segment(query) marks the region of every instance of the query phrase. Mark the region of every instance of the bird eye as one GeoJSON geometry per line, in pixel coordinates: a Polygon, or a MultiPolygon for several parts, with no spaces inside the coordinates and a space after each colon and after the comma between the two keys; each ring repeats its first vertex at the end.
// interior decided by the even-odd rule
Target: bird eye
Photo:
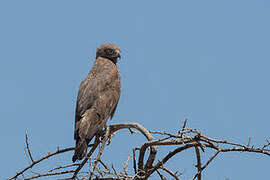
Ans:
{"type": "Polygon", "coordinates": [[[112,54],[113,52],[113,50],[111,49],[107,49],[104,51],[108,54],[112,54]]]}

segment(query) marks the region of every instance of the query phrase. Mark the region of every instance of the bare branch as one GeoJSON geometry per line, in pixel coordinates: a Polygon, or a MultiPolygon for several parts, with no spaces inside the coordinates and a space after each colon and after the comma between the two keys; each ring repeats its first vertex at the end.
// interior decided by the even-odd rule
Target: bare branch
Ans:
{"type": "Polygon", "coordinates": [[[120,174],[123,174],[125,171],[126,176],[127,174],[126,168],[127,168],[130,157],[130,155],[128,155],[127,159],[122,170],[121,170],[120,174]]]}
{"type": "Polygon", "coordinates": [[[106,170],[109,170],[108,166],[100,159],[98,160],[106,170]]]}
{"type": "MultiPolygon", "coordinates": [[[[141,132],[147,139],[149,141],[155,140],[154,139],[154,138],[150,132],[145,128],[139,124],[137,123],[120,123],[122,124],[118,124],[110,125],[112,133],[117,131],[118,130],[126,128],[134,128],[141,132]]],[[[147,168],[152,166],[153,163],[156,155],[156,150],[157,152],[156,146],[151,146],[150,151],[150,152],[146,165],[147,168]]],[[[139,160],[138,165],[139,170],[140,169],[143,169],[143,165],[144,153],[142,157],[140,152],[139,160]]]]}
{"type": "Polygon", "coordinates": [[[89,152],[86,157],[75,171],[71,179],[75,179],[78,173],[81,169],[86,163],[90,157],[94,152],[100,142],[98,137],[96,137],[95,140],[95,142],[92,148],[89,152]]]}
{"type": "Polygon", "coordinates": [[[69,174],[75,172],[72,170],[68,171],[58,172],[52,173],[38,174],[38,175],[30,177],[31,178],[24,178],[24,180],[29,180],[38,178],[48,176],[54,176],[58,175],[69,174]]]}
{"type": "Polygon", "coordinates": [[[196,142],[192,142],[194,143],[187,144],[181,147],[175,149],[174,151],[170,152],[160,161],[151,169],[149,170],[145,176],[146,176],[147,179],[154,171],[155,171],[162,166],[171,158],[178,153],[184,150],[194,146],[196,145],[196,142]]]}
{"type": "Polygon", "coordinates": [[[178,134],[179,135],[180,133],[180,138],[182,138],[184,129],[185,129],[186,125],[187,119],[185,119],[183,124],[182,131],[178,131],[177,135],[178,134]]]}
{"type": "Polygon", "coordinates": [[[248,142],[247,146],[249,147],[251,142],[251,135],[248,140],[248,142]]]}
{"type": "Polygon", "coordinates": [[[166,172],[171,175],[171,176],[177,180],[181,180],[180,179],[177,175],[178,174],[173,172],[167,168],[163,166],[161,166],[160,169],[164,170],[166,172]]]}
{"type": "Polygon", "coordinates": [[[94,162],[93,167],[90,173],[90,178],[88,179],[91,179],[93,175],[97,164],[100,160],[102,154],[107,140],[110,134],[110,127],[107,127],[106,130],[105,135],[102,141],[102,144],[99,150],[96,160],[94,162]]]}
{"type": "Polygon", "coordinates": [[[33,158],[30,150],[28,140],[28,136],[26,132],[25,134],[25,138],[27,151],[30,158],[32,162],[33,163],[34,163],[34,159],[33,158]]]}
{"type": "Polygon", "coordinates": [[[134,174],[138,173],[137,172],[136,163],[136,150],[137,149],[133,148],[133,162],[134,174]]]}
{"type": "Polygon", "coordinates": [[[269,146],[270,146],[270,141],[267,139],[266,138],[267,144],[266,144],[261,148],[264,149],[269,146]]]}
{"type": "Polygon", "coordinates": [[[100,136],[96,136],[94,144],[90,145],[91,149],[81,163],[73,164],[61,164],[60,166],[49,169],[46,173],[41,173],[31,170],[29,170],[44,160],[53,156],[74,150],[74,148],[58,149],[53,153],[49,153],[43,157],[36,161],[35,162],[29,147],[28,136],[26,133],[25,138],[27,154],[32,163],[21,171],[8,180],[14,180],[20,177],[24,179],[34,179],[44,177],[57,176],[58,179],[72,175],[72,177],[65,179],[80,180],[90,179],[111,180],[132,180],[130,179],[139,180],[147,180],[155,171],[159,175],[162,180],[166,179],[159,169],[163,170],[176,180],[180,180],[178,175],[164,166],[169,160],[177,154],[183,151],[191,148],[195,148],[197,163],[196,167],[197,171],[192,180],[196,179],[201,180],[202,173],[219,153],[228,152],[247,152],[263,154],[269,156],[270,156],[270,141],[266,139],[267,143],[260,148],[250,147],[251,139],[250,137],[247,145],[231,142],[225,140],[213,139],[202,134],[199,130],[195,129],[186,128],[186,121],[185,119],[182,129],[175,134],[166,132],[154,131],[150,131],[137,123],[128,123],[114,124],[107,127],[103,133],[103,139],[101,140],[100,136]],[[101,159],[101,157],[108,139],[110,140],[111,135],[122,129],[128,129],[132,134],[134,129],[139,133],[145,136],[147,140],[143,143],[140,148],[132,148],[133,160],[133,167],[129,167],[128,164],[131,155],[129,155],[121,171],[117,171],[113,166],[109,167],[101,159]],[[167,152],[167,154],[154,164],[158,146],[171,146],[175,148],[170,152],[167,152]],[[203,152],[205,148],[215,150],[215,152],[202,167],[202,161],[201,161],[203,154],[200,153],[200,147],[203,152]],[[101,143],[96,159],[90,161],[90,157],[94,152],[100,143],[101,143]],[[88,161],[92,171],[82,171],[82,169],[87,163],[88,161]],[[135,169],[133,175],[129,175],[131,168],[135,169]],[[138,162],[136,156],[136,150],[139,150],[138,162]],[[149,154],[146,153],[147,149],[150,149],[149,154]],[[99,161],[103,167],[98,166],[99,161]],[[158,136],[159,138],[154,138],[154,136],[158,136]],[[147,159],[146,163],[143,159],[147,159]]]}
{"type": "Polygon", "coordinates": [[[26,171],[42,161],[58,154],[64,153],[70,151],[74,150],[74,148],[65,148],[67,149],[57,150],[57,151],[53,153],[49,153],[49,154],[43,157],[36,161],[35,161],[30,165],[26,167],[26,168],[19,172],[14,176],[8,179],[12,180],[10,179],[15,179],[20,175],[21,175],[26,171]]]}
{"type": "Polygon", "coordinates": [[[192,179],[192,180],[196,180],[195,179],[199,174],[201,174],[201,173],[209,164],[220,152],[221,151],[216,151],[205,164],[200,170],[200,171],[197,172],[192,179]]]}
{"type": "Polygon", "coordinates": [[[160,177],[161,180],[166,180],[166,178],[164,178],[162,174],[157,170],[156,172],[157,172],[160,177]]]}
{"type": "Polygon", "coordinates": [[[198,180],[201,180],[201,161],[200,152],[198,146],[195,146],[195,150],[197,159],[197,166],[196,164],[197,170],[198,171],[197,174],[198,174],[197,177],[198,180]]]}
{"type": "Polygon", "coordinates": [[[50,172],[57,170],[71,167],[75,166],[79,166],[81,164],[68,164],[70,165],[61,166],[54,168],[50,170],[47,171],[50,172]]]}
{"type": "Polygon", "coordinates": [[[114,175],[118,177],[116,178],[119,178],[120,180],[120,178],[113,165],[112,164],[112,168],[114,172],[114,175]]]}

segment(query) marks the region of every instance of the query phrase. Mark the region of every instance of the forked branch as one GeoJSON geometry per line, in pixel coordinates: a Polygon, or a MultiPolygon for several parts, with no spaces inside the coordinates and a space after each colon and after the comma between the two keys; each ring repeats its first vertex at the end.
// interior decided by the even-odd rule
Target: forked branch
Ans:
{"type": "Polygon", "coordinates": [[[162,131],[150,131],[138,123],[124,123],[111,125],[105,128],[103,137],[96,137],[94,144],[89,145],[91,148],[84,160],[80,163],[76,163],[70,164],[70,162],[64,163],[55,167],[52,167],[48,170],[44,172],[33,172],[33,168],[52,156],[56,156],[67,152],[73,151],[74,147],[61,149],[57,148],[56,152],[49,153],[36,161],[33,157],[29,145],[29,140],[26,133],[26,143],[27,157],[31,160],[31,164],[20,171],[14,176],[8,179],[10,180],[17,179],[36,179],[42,177],[52,177],[57,176],[57,179],[72,179],[80,180],[89,179],[112,180],[130,180],[134,179],[139,180],[145,180],[155,173],[161,179],[166,179],[164,173],[170,176],[174,179],[179,180],[181,175],[165,167],[166,163],[177,154],[191,148],[195,148],[195,154],[197,161],[196,172],[192,178],[192,180],[202,180],[202,173],[215,158],[219,154],[226,152],[246,152],[257,153],[268,156],[270,157],[270,141],[267,140],[266,144],[256,148],[250,145],[251,141],[250,137],[247,145],[211,138],[204,135],[199,131],[195,129],[186,128],[186,119],[181,129],[175,133],[171,133],[162,131]],[[132,166],[129,166],[129,160],[131,156],[129,155],[122,169],[123,170],[116,170],[113,165],[110,167],[105,164],[107,162],[101,160],[102,154],[108,139],[110,140],[112,134],[123,129],[128,129],[131,134],[134,134],[133,128],[135,129],[147,139],[139,148],[135,147],[131,150],[132,156],[132,166]],[[175,147],[172,151],[168,152],[164,157],[159,156],[157,160],[157,146],[171,146],[175,147]],[[210,158],[203,163],[200,150],[204,151],[204,149],[211,149],[215,151],[210,158]],[[90,158],[95,151],[99,144],[101,144],[96,159],[90,158]],[[134,173],[129,174],[133,168],[134,173]],[[150,153],[146,153],[148,148],[150,153]],[[158,136],[160,138],[155,138],[154,136],[158,136]],[[148,161],[144,162],[145,158],[148,161]],[[138,153],[138,159],[136,156],[138,153]],[[100,163],[100,167],[97,165],[100,163]]]}

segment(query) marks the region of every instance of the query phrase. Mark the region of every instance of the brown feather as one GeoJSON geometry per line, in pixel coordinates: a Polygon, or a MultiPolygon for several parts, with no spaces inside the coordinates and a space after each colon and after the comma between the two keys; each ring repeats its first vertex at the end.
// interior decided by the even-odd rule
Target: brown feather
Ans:
{"type": "Polygon", "coordinates": [[[113,116],[119,100],[120,96],[121,87],[120,80],[120,74],[116,65],[117,60],[116,55],[111,55],[104,54],[103,50],[107,48],[113,48],[115,51],[120,52],[120,49],[115,45],[107,44],[100,46],[97,50],[97,57],[92,68],[87,76],[81,83],[78,94],[76,107],[75,118],[75,125],[74,138],[76,141],[76,145],[75,152],[73,158],[74,163],[77,159],[81,160],[86,154],[87,150],[87,146],[91,139],[103,129],[106,125],[108,118],[113,116]],[[103,56],[99,56],[100,53],[103,56]]]}

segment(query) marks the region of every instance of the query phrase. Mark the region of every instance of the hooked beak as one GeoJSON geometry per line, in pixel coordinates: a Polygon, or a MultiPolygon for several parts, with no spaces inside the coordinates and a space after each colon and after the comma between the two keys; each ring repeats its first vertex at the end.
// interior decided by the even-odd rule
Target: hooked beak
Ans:
{"type": "Polygon", "coordinates": [[[121,55],[119,50],[117,50],[116,53],[116,57],[120,59],[121,59],[121,55]]]}

